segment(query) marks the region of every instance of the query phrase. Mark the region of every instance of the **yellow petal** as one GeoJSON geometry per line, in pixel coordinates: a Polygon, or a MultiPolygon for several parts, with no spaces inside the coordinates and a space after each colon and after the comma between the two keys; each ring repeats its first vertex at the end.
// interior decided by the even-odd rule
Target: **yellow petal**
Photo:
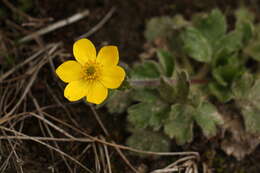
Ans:
{"type": "Polygon", "coordinates": [[[118,50],[116,46],[106,46],[102,48],[101,49],[98,54],[97,58],[97,62],[98,62],[106,66],[117,65],[119,60],[119,55],[118,50]]]}
{"type": "Polygon", "coordinates": [[[64,96],[70,101],[76,101],[82,99],[85,95],[86,97],[89,87],[88,82],[84,80],[77,80],[79,81],[74,81],[69,83],[66,87],[64,91],[64,96]]]}
{"type": "Polygon", "coordinates": [[[119,66],[108,67],[104,66],[106,67],[103,67],[101,81],[104,86],[108,88],[114,89],[119,87],[123,81],[125,77],[125,73],[124,69],[119,66]]]}
{"type": "Polygon", "coordinates": [[[97,81],[98,82],[93,82],[93,83],[88,92],[87,97],[87,101],[92,103],[99,104],[103,102],[106,98],[108,94],[108,89],[101,84],[101,83],[97,81]]]}
{"type": "Polygon", "coordinates": [[[87,39],[83,38],[85,39],[81,39],[75,42],[73,46],[73,53],[75,57],[76,60],[82,65],[83,65],[90,60],[94,61],[96,58],[96,51],[95,47],[91,41],[87,39]]]}
{"type": "Polygon", "coordinates": [[[59,78],[65,82],[70,82],[78,80],[82,77],[81,76],[82,67],[78,62],[70,60],[71,61],[67,61],[62,64],[56,69],[56,73],[59,77],[59,78]]]}

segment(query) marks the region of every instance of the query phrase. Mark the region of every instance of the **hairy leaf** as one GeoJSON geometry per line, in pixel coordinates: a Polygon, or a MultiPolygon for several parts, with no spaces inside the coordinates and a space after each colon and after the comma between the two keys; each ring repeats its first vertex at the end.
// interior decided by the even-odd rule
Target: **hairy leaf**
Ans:
{"type": "Polygon", "coordinates": [[[260,79],[257,79],[254,84],[251,88],[247,95],[245,95],[245,97],[240,99],[238,102],[242,112],[243,118],[244,116],[246,130],[249,132],[254,133],[260,134],[260,79]]]}
{"type": "Polygon", "coordinates": [[[178,144],[182,145],[183,144],[187,142],[190,142],[193,138],[193,122],[192,118],[194,111],[192,107],[187,105],[176,104],[171,107],[171,111],[169,115],[169,117],[165,123],[164,128],[164,132],[171,138],[175,138],[178,144]]]}
{"type": "Polygon", "coordinates": [[[160,93],[156,92],[156,90],[146,88],[144,89],[138,89],[134,90],[133,95],[133,100],[147,103],[153,103],[157,101],[155,100],[159,100],[159,94],[160,93]]]}
{"type": "Polygon", "coordinates": [[[166,118],[168,117],[169,107],[168,105],[163,103],[163,102],[158,101],[154,103],[139,103],[129,107],[128,110],[128,119],[135,127],[142,128],[151,127],[157,130],[161,127],[166,118]]]}
{"type": "MultiPolygon", "coordinates": [[[[164,135],[160,133],[146,130],[141,130],[134,132],[127,140],[126,142],[128,146],[141,150],[147,151],[160,152],[169,152],[170,150],[170,139],[164,135]]],[[[149,156],[147,155],[140,155],[143,156],[149,156]]]]}
{"type": "Polygon", "coordinates": [[[145,61],[141,64],[139,64],[134,67],[130,74],[132,80],[133,79],[147,79],[156,78],[160,77],[160,74],[159,70],[158,65],[156,62],[152,61],[145,61]]]}
{"type": "Polygon", "coordinates": [[[111,114],[116,113],[118,113],[119,114],[124,112],[131,103],[132,102],[131,95],[131,91],[127,90],[125,91],[121,91],[117,90],[110,96],[106,104],[106,106],[111,114]]]}
{"type": "Polygon", "coordinates": [[[146,30],[144,34],[147,40],[149,41],[153,41],[158,38],[165,38],[170,36],[172,32],[174,25],[173,19],[171,17],[165,16],[161,16],[163,17],[155,17],[149,20],[147,24],[146,25],[146,30]]]}
{"type": "Polygon", "coordinates": [[[247,97],[250,92],[253,85],[254,80],[252,75],[249,73],[247,72],[243,74],[240,79],[235,80],[233,84],[232,85],[232,90],[233,94],[236,99],[242,99],[247,97]]]}
{"type": "Polygon", "coordinates": [[[225,103],[231,100],[233,97],[232,93],[229,88],[222,86],[215,82],[212,82],[208,85],[210,93],[214,95],[220,102],[225,103]]]}
{"type": "Polygon", "coordinates": [[[204,102],[198,107],[195,116],[194,114],[194,118],[197,123],[201,128],[205,136],[210,137],[216,135],[217,131],[217,130],[216,126],[223,123],[223,120],[221,116],[218,112],[214,105],[208,102],[204,102]]]}
{"type": "Polygon", "coordinates": [[[226,33],[227,29],[227,24],[225,16],[222,13],[219,9],[214,9],[207,17],[203,17],[199,20],[197,20],[197,22],[195,25],[198,30],[202,33],[212,46],[216,43],[214,42],[218,40],[226,33]]]}
{"type": "Polygon", "coordinates": [[[184,44],[183,49],[185,53],[186,53],[191,57],[198,61],[203,62],[210,62],[212,57],[212,49],[207,39],[200,31],[193,27],[187,27],[185,31],[181,34],[181,39],[182,39],[184,44]]]}
{"type": "Polygon", "coordinates": [[[157,56],[159,60],[160,65],[161,65],[165,76],[170,77],[173,75],[174,70],[174,66],[175,64],[173,55],[169,52],[164,50],[158,50],[157,52],[157,56]]]}

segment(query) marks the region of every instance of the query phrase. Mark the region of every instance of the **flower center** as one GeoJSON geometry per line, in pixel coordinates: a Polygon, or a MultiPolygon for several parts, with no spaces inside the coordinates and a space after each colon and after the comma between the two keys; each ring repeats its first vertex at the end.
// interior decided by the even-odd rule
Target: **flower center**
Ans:
{"type": "Polygon", "coordinates": [[[101,72],[100,64],[96,62],[95,62],[90,61],[86,63],[83,67],[82,73],[83,79],[90,81],[97,80],[98,80],[99,76],[100,78],[101,72]]]}
{"type": "Polygon", "coordinates": [[[86,70],[86,75],[91,76],[89,75],[93,75],[96,71],[94,66],[89,66],[86,70]]]}

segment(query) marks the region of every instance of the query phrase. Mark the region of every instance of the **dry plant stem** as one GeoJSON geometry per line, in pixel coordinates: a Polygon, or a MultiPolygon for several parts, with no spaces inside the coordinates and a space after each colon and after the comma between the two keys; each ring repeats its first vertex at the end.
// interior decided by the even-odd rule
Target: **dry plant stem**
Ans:
{"type": "Polygon", "coordinates": [[[58,149],[46,143],[32,137],[26,135],[22,133],[18,132],[14,130],[9,129],[2,126],[0,126],[0,129],[11,132],[18,136],[23,136],[31,139],[31,140],[43,145],[59,153],[60,154],[61,154],[68,158],[79,165],[85,170],[88,172],[93,173],[91,170],[86,167],[81,163],[80,162],[69,155],[58,149]]]}
{"type": "Polygon", "coordinates": [[[163,173],[174,172],[178,172],[185,168],[187,170],[184,172],[193,172],[195,173],[197,170],[197,166],[192,160],[196,159],[196,157],[192,156],[188,156],[183,158],[182,158],[178,160],[172,164],[171,164],[165,168],[156,170],[151,172],[152,173],[163,173]],[[182,164],[178,166],[178,164],[180,164],[181,162],[182,164]]]}
{"type": "Polygon", "coordinates": [[[28,58],[24,61],[17,65],[13,68],[8,71],[2,75],[1,75],[0,79],[0,83],[6,78],[12,74],[17,70],[24,66],[25,65],[31,62],[36,58],[47,50],[52,46],[54,45],[48,45],[50,46],[45,46],[47,47],[38,51],[30,57],[28,58]]]}
{"type": "Polygon", "coordinates": [[[100,163],[101,163],[99,159],[99,156],[97,152],[96,144],[94,142],[92,145],[93,150],[95,154],[95,170],[98,172],[100,172],[101,168],[100,163]]]}
{"type": "MultiPolygon", "coordinates": [[[[23,169],[21,164],[18,163],[21,163],[22,161],[19,157],[16,151],[16,149],[17,143],[13,144],[11,140],[9,138],[8,140],[9,145],[11,149],[11,150],[13,153],[16,159],[13,159],[13,160],[16,164],[13,165],[17,166],[17,165],[20,167],[18,169],[20,170],[16,172],[20,172],[23,173],[23,169]]],[[[5,131],[3,131],[3,134],[6,135],[5,131]]]]}
{"type": "Polygon", "coordinates": [[[75,126],[79,126],[79,125],[76,120],[73,119],[67,107],[60,101],[58,96],[56,94],[47,83],[46,86],[47,90],[48,92],[49,90],[50,94],[54,100],[65,112],[69,118],[75,126]]]}
{"type": "MultiPolygon", "coordinates": [[[[45,112],[43,112],[46,117],[50,118],[55,121],[73,130],[78,133],[83,135],[89,139],[90,140],[94,142],[102,143],[115,148],[126,150],[138,153],[151,155],[168,156],[183,156],[192,155],[196,156],[197,159],[199,159],[199,153],[197,152],[157,152],[145,151],[117,144],[108,142],[104,140],[102,140],[96,137],[91,136],[79,129],[75,127],[74,127],[67,123],[60,120],[59,119],[52,116],[45,112]]],[[[19,118],[17,117],[20,116],[25,116],[27,119],[32,112],[24,112],[22,113],[13,115],[13,116],[8,118],[1,122],[4,123],[13,119],[19,118]]],[[[76,140],[77,138],[73,139],[76,140]]],[[[82,142],[84,142],[83,140],[82,142]]]]}
{"type": "MultiPolygon", "coordinates": [[[[90,105],[89,103],[90,108],[99,124],[106,135],[106,136],[110,136],[107,130],[103,124],[97,112],[91,103],[90,105]]],[[[119,148],[116,148],[116,150],[119,154],[121,157],[125,162],[132,170],[132,171],[137,172],[137,171],[130,162],[124,155],[120,150],[119,148]]],[[[115,142],[113,141],[112,141],[113,143],[115,142]]]]}
{"type": "Polygon", "coordinates": [[[40,116],[34,113],[30,113],[31,115],[35,117],[49,125],[53,128],[61,133],[67,137],[72,139],[76,139],[76,138],[68,133],[64,130],[60,128],[48,120],[43,117],[40,116]]]}
{"type": "Polygon", "coordinates": [[[73,139],[69,138],[62,138],[48,137],[44,137],[32,136],[28,137],[24,136],[0,136],[0,140],[14,139],[25,140],[31,140],[31,138],[32,138],[42,141],[48,141],[65,142],[76,142],[91,143],[94,141],[87,138],[77,138],[73,139]]]}
{"type": "MultiPolygon", "coordinates": [[[[13,151],[11,151],[8,156],[7,158],[3,163],[0,168],[1,173],[5,173],[4,172],[8,166],[9,164],[8,165],[10,158],[11,160],[12,154],[13,156],[13,151]]],[[[1,146],[3,146],[2,144],[1,146]]]]}
{"type": "Polygon", "coordinates": [[[102,170],[105,172],[103,173],[107,173],[105,159],[103,147],[103,145],[101,144],[96,145],[98,146],[98,149],[101,163],[102,167],[101,171],[102,170]]]}
{"type": "MultiPolygon", "coordinates": [[[[15,112],[15,111],[20,105],[30,90],[30,89],[35,81],[36,78],[38,73],[43,65],[47,62],[46,58],[53,58],[57,55],[53,54],[55,55],[52,55],[45,57],[40,61],[36,67],[31,69],[32,70],[28,72],[32,74],[33,74],[24,91],[22,95],[18,101],[12,109],[12,110],[7,113],[4,117],[8,117],[15,112]]],[[[58,44],[57,44],[49,50],[48,54],[52,54],[58,47],[58,44]]]]}
{"type": "MultiPolygon", "coordinates": [[[[42,112],[38,102],[35,97],[30,93],[32,92],[29,92],[29,94],[32,99],[35,106],[38,111],[38,112],[42,117],[43,119],[44,117],[44,116],[42,112]]],[[[70,172],[73,172],[72,169],[67,161],[63,155],[61,155],[61,157],[63,160],[65,164],[70,172]]],[[[54,137],[51,131],[46,123],[44,123],[44,125],[47,130],[48,134],[52,137],[54,137]]],[[[60,151],[60,148],[56,141],[54,141],[54,143],[55,147],[59,149],[60,151]]],[[[53,160],[54,160],[54,155],[53,157],[52,149],[51,152],[53,160]]],[[[41,131],[44,133],[44,130],[41,131]]],[[[40,124],[42,123],[40,122],[39,122],[40,124]]]]}
{"type": "MultiPolygon", "coordinates": [[[[108,172],[111,173],[112,173],[111,164],[109,154],[108,149],[106,145],[103,145],[104,149],[107,162],[108,168],[108,172]]],[[[101,137],[101,139],[105,140],[104,137],[101,137]]]]}
{"type": "Polygon", "coordinates": [[[89,15],[89,10],[85,10],[79,13],[75,14],[72,16],[68,18],[57,22],[50,25],[35,32],[31,34],[26,36],[19,40],[20,43],[26,42],[31,40],[35,38],[53,31],[57,29],[65,26],[76,22],[80,20],[89,15]]]}
{"type": "Polygon", "coordinates": [[[117,8],[113,7],[111,9],[100,22],[96,25],[90,30],[86,33],[78,37],[76,40],[83,38],[89,37],[89,36],[93,34],[101,28],[102,28],[105,23],[111,18],[116,9],[117,8]]]}
{"type": "Polygon", "coordinates": [[[110,136],[107,130],[103,124],[97,112],[93,106],[92,104],[89,104],[90,107],[92,112],[93,112],[94,115],[100,126],[104,132],[106,136],[110,136]]]}
{"type": "Polygon", "coordinates": [[[64,122],[59,120],[59,119],[53,117],[46,113],[44,113],[45,115],[46,116],[68,127],[83,135],[96,142],[108,145],[108,146],[115,147],[119,149],[123,149],[126,150],[143,154],[155,155],[166,156],[180,156],[191,155],[195,155],[198,159],[199,157],[199,153],[197,152],[156,152],[146,151],[140,150],[125,146],[113,143],[108,142],[95,137],[89,135],[74,127],[64,122]]]}
{"type": "Polygon", "coordinates": [[[5,5],[9,8],[15,13],[16,13],[21,16],[28,19],[30,21],[41,22],[45,21],[49,21],[51,19],[39,19],[32,17],[28,15],[22,11],[18,9],[7,0],[2,0],[5,5]]]}

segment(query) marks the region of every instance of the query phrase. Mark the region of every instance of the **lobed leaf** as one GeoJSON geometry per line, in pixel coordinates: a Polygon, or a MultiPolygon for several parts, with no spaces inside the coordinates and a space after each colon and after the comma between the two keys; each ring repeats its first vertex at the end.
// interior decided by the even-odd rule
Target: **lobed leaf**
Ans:
{"type": "Polygon", "coordinates": [[[181,38],[183,42],[183,51],[189,55],[189,56],[198,61],[207,63],[211,61],[213,52],[212,53],[212,49],[206,37],[197,29],[193,27],[187,27],[185,31],[182,33],[181,34],[181,38]]]}
{"type": "Polygon", "coordinates": [[[173,75],[174,69],[175,64],[173,55],[169,52],[164,50],[158,50],[157,52],[157,56],[159,60],[160,65],[161,65],[165,76],[170,77],[173,75]]]}
{"type": "Polygon", "coordinates": [[[146,25],[146,30],[144,34],[146,39],[149,41],[153,41],[158,38],[164,38],[168,37],[172,34],[172,30],[174,26],[174,21],[171,17],[165,16],[161,16],[163,17],[155,17],[149,20],[146,25]]]}
{"type": "Polygon", "coordinates": [[[136,65],[132,70],[130,74],[132,80],[133,79],[147,79],[158,78],[160,77],[160,73],[158,65],[159,64],[154,61],[148,60],[150,61],[145,61],[141,64],[136,65]]]}
{"type": "Polygon", "coordinates": [[[126,91],[122,91],[116,90],[118,91],[114,91],[114,92],[109,98],[107,101],[106,106],[108,109],[109,113],[114,114],[114,113],[118,113],[119,114],[124,112],[132,102],[131,95],[131,91],[127,90],[126,91]]]}
{"type": "Polygon", "coordinates": [[[214,45],[216,41],[220,39],[226,33],[227,29],[227,24],[225,16],[222,13],[219,9],[215,9],[211,11],[211,12],[207,17],[203,17],[195,23],[196,28],[198,29],[209,42],[212,46],[214,45]]]}
{"type": "Polygon", "coordinates": [[[175,138],[178,144],[182,145],[183,144],[187,142],[191,142],[191,141],[193,138],[193,122],[192,118],[193,116],[194,110],[191,106],[187,105],[176,104],[171,106],[171,110],[169,114],[169,118],[166,121],[164,127],[164,132],[171,138],[175,138]]]}
{"type": "Polygon", "coordinates": [[[214,105],[208,102],[203,102],[197,109],[196,114],[194,114],[194,118],[196,122],[201,128],[205,136],[210,137],[216,135],[217,131],[217,125],[222,124],[223,124],[223,120],[221,116],[214,105]]]}
{"type": "Polygon", "coordinates": [[[151,127],[157,130],[161,127],[166,118],[168,117],[169,107],[168,105],[163,103],[163,102],[158,101],[154,103],[144,103],[144,102],[133,105],[128,108],[128,120],[136,127],[141,128],[143,129],[147,127],[151,127]]]}
{"type": "MultiPolygon", "coordinates": [[[[126,142],[128,146],[141,150],[147,151],[158,152],[169,152],[170,150],[170,139],[164,135],[160,133],[146,130],[141,130],[134,132],[127,140],[126,142]]],[[[149,156],[147,155],[140,155],[143,156],[149,156]]]]}

